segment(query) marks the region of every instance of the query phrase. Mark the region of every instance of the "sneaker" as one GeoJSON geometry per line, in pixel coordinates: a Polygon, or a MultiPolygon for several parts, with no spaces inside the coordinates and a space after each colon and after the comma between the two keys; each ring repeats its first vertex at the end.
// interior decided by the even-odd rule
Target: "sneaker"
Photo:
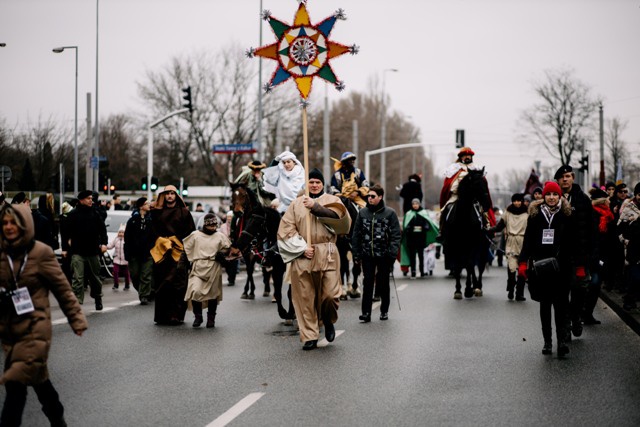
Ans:
{"type": "Polygon", "coordinates": [[[129,285],[125,285],[123,289],[124,291],[128,291],[130,290],[130,286],[129,285]]]}
{"type": "Polygon", "coordinates": [[[388,313],[381,313],[380,316],[380,320],[383,321],[388,320],[388,313]]]}
{"type": "Polygon", "coordinates": [[[112,288],[112,290],[118,290],[119,286],[118,284],[114,284],[112,288]]]}
{"type": "Polygon", "coordinates": [[[148,305],[148,299],[145,297],[141,297],[140,300],[140,305],[148,305]]]}

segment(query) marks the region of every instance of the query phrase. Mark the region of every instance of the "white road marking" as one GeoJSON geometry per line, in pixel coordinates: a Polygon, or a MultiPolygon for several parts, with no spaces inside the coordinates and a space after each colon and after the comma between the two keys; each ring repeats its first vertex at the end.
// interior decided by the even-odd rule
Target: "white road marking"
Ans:
{"type": "Polygon", "coordinates": [[[205,427],[221,427],[225,426],[239,416],[243,412],[265,395],[267,393],[261,392],[256,392],[248,395],[212,422],[205,427]]]}
{"type": "Polygon", "coordinates": [[[408,287],[408,285],[407,284],[403,284],[397,287],[397,289],[398,291],[402,291],[408,287]]]}
{"type": "MultiPolygon", "coordinates": [[[[330,343],[325,339],[327,338],[323,338],[319,340],[317,344],[318,347],[325,347],[330,343]]],[[[340,336],[340,335],[346,331],[343,330],[336,330],[336,337],[340,336]]]]}
{"type": "Polygon", "coordinates": [[[372,304],[372,311],[375,310],[381,306],[381,302],[376,302],[372,304]]]}

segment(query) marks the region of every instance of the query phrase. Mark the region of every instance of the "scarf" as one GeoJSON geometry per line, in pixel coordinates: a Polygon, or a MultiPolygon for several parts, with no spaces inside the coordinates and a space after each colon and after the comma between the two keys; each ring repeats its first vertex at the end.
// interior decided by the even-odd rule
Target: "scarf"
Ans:
{"type": "Polygon", "coordinates": [[[561,203],[560,201],[555,207],[551,207],[545,203],[544,202],[541,206],[541,210],[545,212],[547,215],[547,217],[550,217],[560,211],[561,203]]]}
{"type": "Polygon", "coordinates": [[[313,199],[314,199],[318,198],[324,194],[324,190],[323,189],[317,194],[313,194],[309,193],[309,197],[313,199]]]}
{"type": "Polygon", "coordinates": [[[594,210],[599,214],[599,221],[598,228],[599,232],[603,234],[607,232],[608,226],[609,223],[614,220],[614,216],[609,207],[604,204],[593,205],[594,210]]]}

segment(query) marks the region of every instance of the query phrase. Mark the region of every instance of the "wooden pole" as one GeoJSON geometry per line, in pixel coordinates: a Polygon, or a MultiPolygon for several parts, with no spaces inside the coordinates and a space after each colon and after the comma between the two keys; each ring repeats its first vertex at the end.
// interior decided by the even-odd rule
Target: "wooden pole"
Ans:
{"type": "MultiPolygon", "coordinates": [[[[309,170],[308,147],[308,133],[307,118],[307,114],[306,105],[302,109],[302,116],[303,138],[303,160],[304,164],[305,184],[305,196],[309,197],[308,177],[310,170],[309,170]]],[[[307,230],[306,241],[308,246],[311,246],[311,215],[309,211],[306,220],[307,230]]]]}

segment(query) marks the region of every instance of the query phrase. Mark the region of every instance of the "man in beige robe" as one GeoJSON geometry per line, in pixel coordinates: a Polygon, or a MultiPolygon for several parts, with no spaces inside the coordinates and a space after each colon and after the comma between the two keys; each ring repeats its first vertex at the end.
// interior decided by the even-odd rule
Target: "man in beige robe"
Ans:
{"type": "Polygon", "coordinates": [[[278,232],[278,247],[285,263],[290,263],[292,297],[304,350],[311,350],[317,347],[321,321],[324,326],[326,339],[330,342],[335,338],[334,324],[337,320],[337,313],[341,291],[340,266],[339,256],[336,245],[337,236],[348,232],[351,221],[346,209],[338,197],[324,193],[324,177],[317,168],[309,173],[308,187],[310,196],[300,196],[291,203],[281,221],[278,232]]]}

